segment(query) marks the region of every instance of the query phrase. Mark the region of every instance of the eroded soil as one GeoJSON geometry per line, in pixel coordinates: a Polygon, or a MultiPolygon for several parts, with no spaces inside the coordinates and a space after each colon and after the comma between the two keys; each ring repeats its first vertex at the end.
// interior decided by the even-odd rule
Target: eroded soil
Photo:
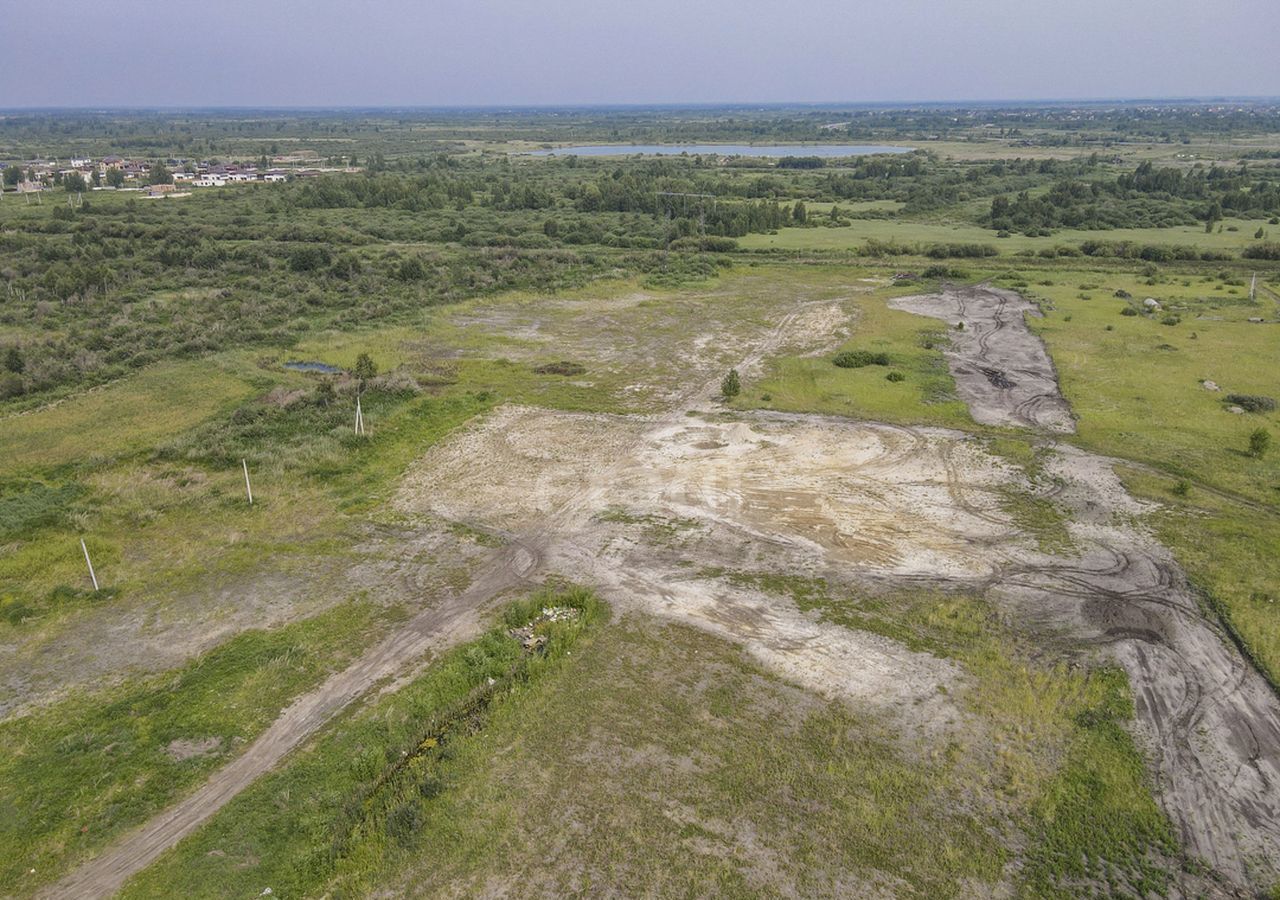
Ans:
{"type": "Polygon", "coordinates": [[[929,732],[957,714],[937,690],[963,676],[950,664],[878,636],[817,622],[776,599],[696,575],[708,568],[832,575],[863,580],[869,585],[965,587],[991,592],[1035,632],[1108,648],[1128,672],[1135,695],[1139,737],[1155,763],[1161,798],[1188,850],[1244,884],[1280,857],[1280,723],[1275,695],[1200,611],[1185,577],[1168,552],[1133,522],[1145,509],[1127,495],[1106,460],[1060,444],[1046,464],[1061,485],[1056,501],[1068,509],[1073,552],[1048,556],[1001,511],[997,489],[1022,477],[963,433],[777,414],[686,416],[672,423],[508,407],[422,461],[442,488],[423,494],[410,479],[400,500],[406,509],[456,516],[499,530],[526,528],[563,488],[558,477],[582,486],[606,479],[593,515],[564,518],[542,546],[545,565],[576,580],[598,585],[612,602],[699,626],[740,642],[765,665],[809,688],[892,710],[910,732],[929,732]],[[631,462],[621,473],[607,463],[628,443],[637,444],[631,462]],[[549,475],[547,445],[574,465],[549,475]],[[678,544],[678,551],[662,547],[664,534],[678,544]]]}

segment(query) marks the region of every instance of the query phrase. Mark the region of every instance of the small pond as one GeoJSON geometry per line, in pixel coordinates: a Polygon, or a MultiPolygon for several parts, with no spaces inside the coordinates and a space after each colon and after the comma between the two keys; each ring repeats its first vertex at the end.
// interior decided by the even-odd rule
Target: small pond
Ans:
{"type": "Polygon", "coordinates": [[[328,374],[337,374],[344,371],[339,367],[316,361],[288,361],[282,364],[284,368],[293,371],[312,372],[316,372],[328,374]]]}

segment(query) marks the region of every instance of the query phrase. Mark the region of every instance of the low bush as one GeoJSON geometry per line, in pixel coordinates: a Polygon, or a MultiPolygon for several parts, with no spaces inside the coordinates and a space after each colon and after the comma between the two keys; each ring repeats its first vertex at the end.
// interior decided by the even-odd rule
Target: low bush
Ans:
{"type": "Polygon", "coordinates": [[[1278,407],[1275,399],[1267,396],[1258,395],[1238,394],[1228,394],[1224,399],[1227,403],[1239,406],[1249,412],[1257,413],[1273,411],[1278,407]]]}
{"type": "Polygon", "coordinates": [[[549,363],[535,367],[533,371],[537,374],[548,374],[568,376],[575,376],[584,374],[586,370],[585,366],[575,362],[562,360],[557,362],[549,363]]]}
{"type": "Polygon", "coordinates": [[[1261,458],[1265,455],[1269,448],[1272,440],[1270,432],[1264,428],[1259,428],[1250,434],[1249,443],[1249,454],[1256,458],[1261,458]]]}
{"type": "Polygon", "coordinates": [[[965,243],[947,243],[943,244],[931,244],[924,248],[923,252],[925,256],[936,259],[955,258],[975,258],[990,257],[998,255],[997,249],[993,246],[985,244],[965,243]]]}
{"type": "Polygon", "coordinates": [[[1272,260],[1280,260],[1280,243],[1274,242],[1266,242],[1246,247],[1242,252],[1242,256],[1249,259],[1272,260]]]}
{"type": "Polygon", "coordinates": [[[864,350],[852,350],[839,353],[832,359],[833,364],[842,368],[859,368],[871,365],[886,366],[890,364],[890,359],[887,353],[864,350]]]}

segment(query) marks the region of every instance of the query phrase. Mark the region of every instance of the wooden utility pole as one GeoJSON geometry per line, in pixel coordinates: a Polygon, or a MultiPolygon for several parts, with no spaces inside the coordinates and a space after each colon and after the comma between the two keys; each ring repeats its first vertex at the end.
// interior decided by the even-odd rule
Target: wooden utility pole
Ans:
{"type": "Polygon", "coordinates": [[[95,592],[99,591],[99,586],[86,544],[82,537],[80,541],[93,586],[95,592]]]}

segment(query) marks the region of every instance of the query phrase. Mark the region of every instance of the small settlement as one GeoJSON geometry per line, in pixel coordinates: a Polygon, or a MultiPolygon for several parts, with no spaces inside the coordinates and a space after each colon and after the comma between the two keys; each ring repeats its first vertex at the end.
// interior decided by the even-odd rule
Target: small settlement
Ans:
{"type": "Polygon", "coordinates": [[[247,183],[277,183],[296,178],[306,178],[332,172],[356,172],[356,167],[319,159],[314,152],[303,151],[252,162],[197,161],[173,158],[161,161],[127,158],[111,155],[100,158],[76,157],[65,160],[49,160],[41,159],[0,161],[4,190],[25,194],[36,194],[57,187],[69,187],[74,190],[138,191],[149,197],[184,196],[190,193],[188,188],[210,188],[247,183]]]}

